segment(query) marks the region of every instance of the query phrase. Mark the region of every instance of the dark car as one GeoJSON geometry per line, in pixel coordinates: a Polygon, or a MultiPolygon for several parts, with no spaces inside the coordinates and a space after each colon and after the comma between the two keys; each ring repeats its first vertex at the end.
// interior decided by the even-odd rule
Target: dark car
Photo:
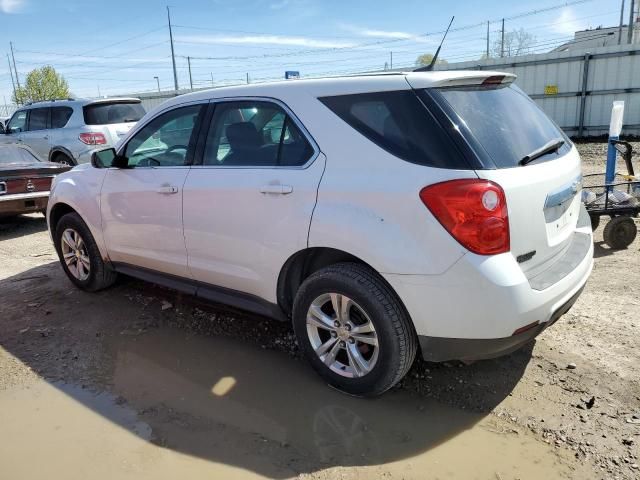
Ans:
{"type": "Polygon", "coordinates": [[[0,145],[0,217],[45,211],[48,203],[50,186],[53,179],[57,174],[70,170],[69,166],[53,163],[40,161],[28,147],[16,145],[0,145]]]}

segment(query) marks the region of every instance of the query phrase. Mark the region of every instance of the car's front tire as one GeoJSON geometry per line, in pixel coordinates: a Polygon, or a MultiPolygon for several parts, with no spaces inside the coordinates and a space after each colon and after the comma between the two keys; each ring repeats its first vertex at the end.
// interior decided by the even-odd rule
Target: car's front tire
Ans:
{"type": "Polygon", "coordinates": [[[300,348],[315,370],[332,386],[346,393],[359,396],[373,396],[381,394],[401,380],[410,368],[416,355],[417,339],[408,315],[393,291],[374,271],[363,265],[352,263],[343,263],[327,267],[316,272],[304,281],[295,298],[293,310],[294,329],[300,348]]]}
{"type": "Polygon", "coordinates": [[[54,244],[63,269],[70,280],[78,287],[84,290],[93,292],[106,288],[115,282],[117,274],[106,266],[95,241],[88,227],[77,213],[68,213],[61,218],[55,228],[54,244]]]}

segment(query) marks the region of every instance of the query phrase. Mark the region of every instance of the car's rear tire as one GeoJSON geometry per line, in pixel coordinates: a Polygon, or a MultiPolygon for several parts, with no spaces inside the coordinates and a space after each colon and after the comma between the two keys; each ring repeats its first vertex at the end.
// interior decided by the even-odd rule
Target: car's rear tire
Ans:
{"type": "Polygon", "coordinates": [[[359,396],[375,396],[387,391],[403,378],[413,363],[417,349],[417,339],[410,318],[394,292],[375,272],[366,266],[354,263],[341,263],[319,270],[304,281],[297,293],[293,308],[293,323],[298,343],[305,356],[315,370],[332,386],[348,394],[359,396]]]}
{"type": "Polygon", "coordinates": [[[62,266],[69,279],[79,288],[88,291],[94,292],[108,287],[115,282],[118,275],[105,264],[93,237],[88,227],[77,213],[68,213],[61,218],[55,228],[54,244],[62,266]]]}
{"type": "Polygon", "coordinates": [[[75,166],[75,163],[66,155],[62,153],[56,153],[53,158],[53,162],[58,163],[65,165],[71,166],[75,166]]]}
{"type": "Polygon", "coordinates": [[[624,216],[618,216],[611,219],[604,228],[603,233],[603,238],[605,242],[610,248],[618,250],[627,248],[635,240],[637,233],[637,227],[632,217],[624,216]]]}

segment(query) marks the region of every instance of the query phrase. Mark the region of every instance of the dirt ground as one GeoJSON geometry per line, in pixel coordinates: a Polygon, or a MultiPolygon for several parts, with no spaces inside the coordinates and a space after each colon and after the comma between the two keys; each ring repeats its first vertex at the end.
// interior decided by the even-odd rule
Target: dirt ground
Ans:
{"type": "MultiPolygon", "coordinates": [[[[611,251],[602,242],[603,222],[596,232],[595,268],[586,288],[572,310],[531,344],[508,357],[471,364],[431,364],[418,360],[402,384],[379,399],[361,401],[328,389],[299,357],[290,326],[191,298],[143,282],[122,278],[114,288],[92,295],[74,289],[60,270],[42,216],[34,215],[0,223],[0,479],[190,478],[437,479],[453,478],[498,480],[539,478],[622,479],[640,478],[640,239],[623,251],[611,251]]],[[[587,172],[603,170],[605,146],[601,144],[579,144],[587,172]]]]}

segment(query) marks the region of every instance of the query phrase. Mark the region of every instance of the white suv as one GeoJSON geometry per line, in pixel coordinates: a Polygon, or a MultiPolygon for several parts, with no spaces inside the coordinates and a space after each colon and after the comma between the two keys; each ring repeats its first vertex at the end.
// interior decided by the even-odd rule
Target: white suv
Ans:
{"type": "Polygon", "coordinates": [[[92,161],[56,178],[48,208],[49,228],[64,269],[73,284],[90,292],[109,286],[120,272],[198,296],[283,320],[291,318],[300,348],[320,375],[334,387],[355,395],[379,395],[400,380],[410,368],[419,347],[425,360],[482,359],[509,353],[534,337],[568,310],[579,295],[591,271],[593,249],[590,222],[580,198],[581,160],[570,140],[513,82],[512,74],[449,71],[345,77],[223,88],[176,97],[145,116],[117,148],[95,153],[92,161]]]}

